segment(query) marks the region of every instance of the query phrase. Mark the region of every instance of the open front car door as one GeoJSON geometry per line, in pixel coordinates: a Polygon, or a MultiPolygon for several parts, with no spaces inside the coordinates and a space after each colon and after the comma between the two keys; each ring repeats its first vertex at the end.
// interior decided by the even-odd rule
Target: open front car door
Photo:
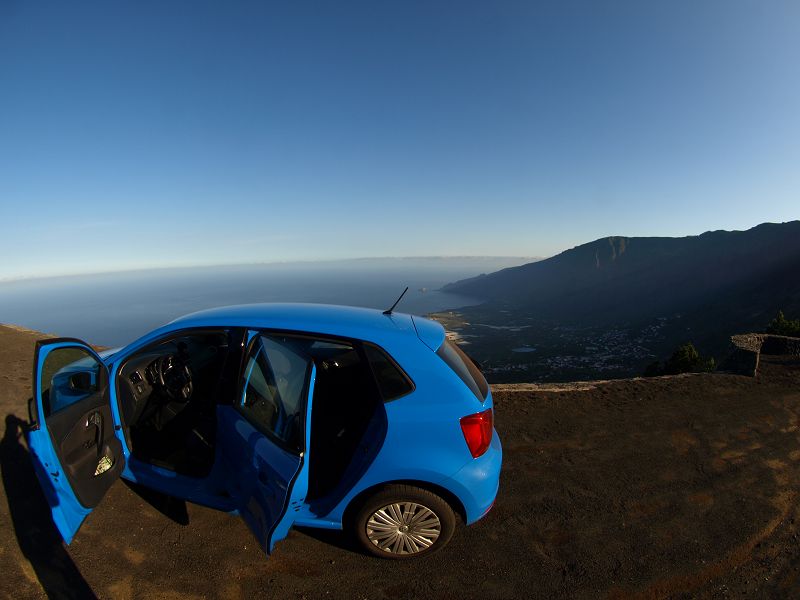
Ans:
{"type": "Polygon", "coordinates": [[[113,482],[119,478],[125,463],[121,443],[116,435],[109,398],[109,376],[107,368],[94,350],[81,340],[61,338],[37,341],[34,360],[31,426],[28,433],[28,443],[36,472],[52,512],[54,521],[66,543],[70,542],[86,517],[98,504],[113,482]]]}

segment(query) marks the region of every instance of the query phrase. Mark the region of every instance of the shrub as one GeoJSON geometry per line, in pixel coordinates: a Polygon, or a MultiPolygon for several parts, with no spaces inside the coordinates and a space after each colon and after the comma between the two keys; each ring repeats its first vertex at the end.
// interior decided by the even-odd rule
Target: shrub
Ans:
{"type": "Polygon", "coordinates": [[[779,310],[776,318],[772,320],[767,328],[766,333],[796,337],[800,337],[800,319],[786,319],[782,310],[779,310]]]}
{"type": "Polygon", "coordinates": [[[657,361],[647,366],[643,375],[649,377],[661,375],[668,375],[691,372],[711,372],[717,367],[713,357],[702,357],[690,341],[676,349],[668,360],[664,362],[663,366],[657,361]]]}

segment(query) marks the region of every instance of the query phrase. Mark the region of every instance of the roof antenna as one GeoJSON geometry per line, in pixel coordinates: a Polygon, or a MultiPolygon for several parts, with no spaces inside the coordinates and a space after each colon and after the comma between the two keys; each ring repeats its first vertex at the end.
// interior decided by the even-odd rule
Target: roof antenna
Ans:
{"type": "Polygon", "coordinates": [[[384,316],[385,315],[391,315],[394,309],[398,304],[408,290],[408,286],[407,285],[404,291],[403,291],[395,303],[387,310],[383,311],[384,316]]]}

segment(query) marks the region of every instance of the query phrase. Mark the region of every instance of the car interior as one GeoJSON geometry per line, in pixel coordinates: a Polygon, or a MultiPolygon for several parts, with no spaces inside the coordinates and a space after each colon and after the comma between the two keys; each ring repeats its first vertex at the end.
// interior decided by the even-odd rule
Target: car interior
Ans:
{"type": "MultiPolygon", "coordinates": [[[[374,456],[378,448],[371,448],[365,444],[370,436],[366,435],[369,425],[373,422],[376,411],[385,416],[382,398],[371,369],[362,350],[357,346],[344,343],[321,342],[317,341],[309,349],[317,368],[312,413],[308,501],[324,497],[334,491],[354,461],[362,462],[374,456]]],[[[352,477],[361,475],[350,469],[352,477]]],[[[357,471],[359,465],[352,465],[357,471]]]]}
{"type": "MultiPolygon", "coordinates": [[[[215,457],[216,429],[216,405],[231,403],[239,392],[243,331],[194,331],[147,347],[130,357],[119,370],[117,389],[130,449],[137,459],[183,475],[200,478],[210,474],[215,457]]],[[[360,476],[377,453],[386,428],[386,418],[382,395],[366,352],[361,344],[299,336],[291,343],[312,358],[316,367],[311,429],[308,500],[336,500],[337,488],[360,476]]]]}
{"type": "Polygon", "coordinates": [[[214,463],[216,434],[216,406],[220,397],[226,395],[228,380],[225,369],[230,347],[230,333],[226,331],[206,331],[179,336],[147,348],[128,359],[120,370],[118,378],[118,394],[124,421],[128,426],[125,432],[133,455],[139,460],[191,477],[205,477],[210,471],[214,463]]]}

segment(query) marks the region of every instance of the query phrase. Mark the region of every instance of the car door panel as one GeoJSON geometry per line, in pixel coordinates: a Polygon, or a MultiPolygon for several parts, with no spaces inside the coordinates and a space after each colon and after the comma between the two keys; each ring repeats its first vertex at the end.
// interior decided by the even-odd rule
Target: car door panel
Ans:
{"type": "Polygon", "coordinates": [[[112,471],[111,475],[121,470],[124,461],[115,459],[122,456],[121,442],[115,436],[110,406],[103,401],[102,395],[98,394],[92,403],[83,402],[72,405],[54,414],[46,420],[53,444],[58,444],[57,451],[63,470],[77,498],[84,507],[93,507],[97,505],[107,489],[105,478],[101,478],[103,469],[112,471]]]}
{"type": "MultiPolygon", "coordinates": [[[[268,554],[277,542],[284,538],[294,522],[295,516],[304,502],[308,487],[308,455],[306,451],[310,434],[310,415],[316,369],[309,357],[302,371],[294,374],[304,379],[301,417],[288,415],[282,405],[272,412],[259,405],[250,407],[244,400],[253,374],[254,364],[251,356],[243,372],[243,388],[238,401],[232,406],[219,406],[218,410],[223,458],[230,471],[229,492],[235,498],[241,515],[268,554]],[[288,428],[291,422],[301,430],[302,448],[296,448],[278,439],[268,428],[288,428]]],[[[269,364],[263,364],[268,375],[259,374],[253,389],[257,395],[268,394],[268,380],[274,375],[269,364]]],[[[251,348],[258,343],[255,334],[250,336],[251,348]]]]}
{"type": "Polygon", "coordinates": [[[308,479],[298,476],[306,472],[304,457],[281,448],[250,423],[236,408],[221,405],[218,410],[220,428],[226,432],[223,443],[223,457],[230,470],[229,492],[236,500],[240,514],[266,552],[270,553],[275,543],[286,536],[293,522],[294,508],[304,502],[308,479]]]}
{"type": "Polygon", "coordinates": [[[37,342],[34,363],[33,400],[35,416],[27,435],[32,460],[56,524],[67,544],[71,541],[84,519],[99,502],[110,486],[121,475],[125,462],[121,443],[116,434],[109,399],[108,370],[93,349],[79,340],[60,338],[37,342]]]}

